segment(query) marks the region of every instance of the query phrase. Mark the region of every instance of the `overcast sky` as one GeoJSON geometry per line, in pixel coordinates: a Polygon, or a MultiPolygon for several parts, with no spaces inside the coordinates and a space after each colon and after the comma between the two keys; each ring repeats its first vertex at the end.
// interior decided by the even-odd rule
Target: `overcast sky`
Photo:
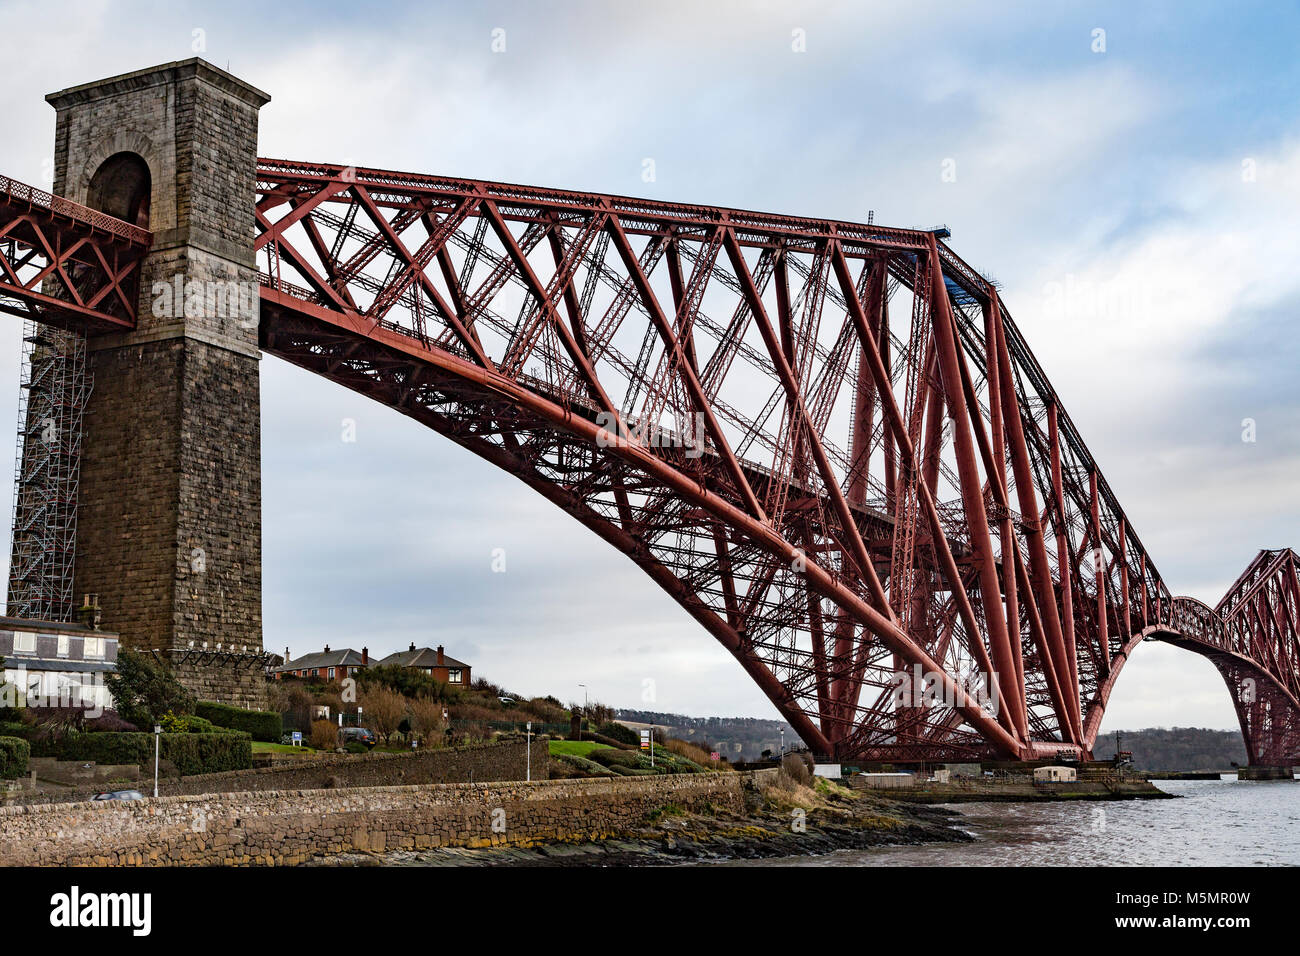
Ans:
{"type": "MultiPolygon", "coordinates": [[[[1300,13],[1273,4],[998,4],[996,11],[951,4],[661,2],[428,4],[69,3],[0,1],[5,97],[0,173],[41,186],[49,172],[55,119],[46,92],[199,53],[273,95],[261,115],[260,154],[755,208],[908,226],[950,225],[958,254],[1002,283],[1004,298],[1171,588],[1213,604],[1259,549],[1300,544],[1295,228],[1300,219],[1300,13]],[[1254,419],[1257,441],[1241,440],[1245,418],[1254,419]],[[656,181],[642,181],[645,158],[655,160],[656,181]],[[505,51],[492,52],[494,30],[504,30],[505,51]]],[[[275,651],[368,645],[372,655],[434,643],[516,692],[582,699],[581,683],[606,704],[706,715],[776,716],[733,659],[633,565],[519,483],[408,419],[270,357],[262,365],[265,646],[275,651]],[[491,573],[493,549],[505,548],[507,573],[491,573]],[[357,421],[357,442],[341,441],[343,418],[357,421]]],[[[1143,645],[1120,681],[1104,726],[1237,726],[1228,693],[1208,661],[1163,645],[1143,645]]],[[[0,422],[16,419],[19,321],[0,325],[0,422]]]]}

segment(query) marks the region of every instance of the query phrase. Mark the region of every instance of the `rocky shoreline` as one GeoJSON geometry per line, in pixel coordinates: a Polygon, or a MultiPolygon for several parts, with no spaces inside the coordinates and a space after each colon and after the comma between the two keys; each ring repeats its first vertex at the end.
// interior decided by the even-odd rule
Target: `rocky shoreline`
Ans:
{"type": "Polygon", "coordinates": [[[974,838],[957,825],[961,814],[943,807],[907,805],[870,795],[833,791],[810,801],[803,794],[787,800],[779,793],[749,814],[666,814],[640,828],[596,841],[571,841],[473,848],[449,848],[369,854],[351,853],[319,859],[308,865],[462,866],[652,866],[796,856],[818,856],[842,850],[898,845],[969,842],[974,838]]]}

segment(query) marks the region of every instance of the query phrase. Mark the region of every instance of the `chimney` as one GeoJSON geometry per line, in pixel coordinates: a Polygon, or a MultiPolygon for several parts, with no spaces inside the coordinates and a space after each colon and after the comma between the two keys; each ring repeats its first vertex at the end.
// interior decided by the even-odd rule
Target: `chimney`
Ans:
{"type": "Polygon", "coordinates": [[[287,664],[291,660],[290,651],[289,647],[286,644],[284,655],[284,662],[287,664]]]}
{"type": "Polygon", "coordinates": [[[368,666],[369,662],[368,647],[363,646],[361,654],[363,666],[368,666]]]}
{"type": "Polygon", "coordinates": [[[445,662],[444,655],[444,647],[440,644],[436,650],[436,666],[443,666],[445,662]]]}
{"type": "Polygon", "coordinates": [[[83,625],[93,630],[99,630],[102,616],[98,593],[86,593],[83,599],[83,605],[78,611],[76,616],[83,625]]]}
{"type": "Polygon", "coordinates": [[[327,654],[330,652],[330,648],[328,644],[326,644],[323,649],[323,652],[327,654]]]}
{"type": "Polygon", "coordinates": [[[410,651],[413,652],[416,650],[416,646],[414,642],[411,642],[409,648],[410,651]]]}

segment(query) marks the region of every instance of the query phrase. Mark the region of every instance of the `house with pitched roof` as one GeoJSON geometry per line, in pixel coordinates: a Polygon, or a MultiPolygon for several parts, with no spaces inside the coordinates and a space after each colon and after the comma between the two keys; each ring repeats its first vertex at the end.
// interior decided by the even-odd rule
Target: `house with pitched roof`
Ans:
{"type": "Polygon", "coordinates": [[[471,666],[447,655],[442,644],[435,648],[422,647],[418,648],[412,643],[407,651],[391,654],[378,662],[379,666],[397,665],[421,671],[444,683],[462,686],[468,686],[471,682],[471,666]]]}
{"type": "Polygon", "coordinates": [[[309,653],[295,659],[290,659],[289,650],[285,649],[285,662],[271,670],[272,676],[277,680],[287,676],[292,677],[340,681],[371,665],[367,646],[358,652],[350,648],[332,649],[326,644],[322,651],[309,653]]]}

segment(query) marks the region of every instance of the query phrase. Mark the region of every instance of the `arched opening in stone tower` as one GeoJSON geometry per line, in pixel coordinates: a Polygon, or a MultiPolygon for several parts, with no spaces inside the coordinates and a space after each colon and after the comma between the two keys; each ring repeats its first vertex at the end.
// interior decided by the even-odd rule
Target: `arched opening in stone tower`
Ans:
{"type": "Polygon", "coordinates": [[[139,227],[148,229],[151,191],[151,176],[148,165],[142,157],[132,152],[120,152],[106,159],[91,178],[87,199],[87,205],[139,227]]]}

